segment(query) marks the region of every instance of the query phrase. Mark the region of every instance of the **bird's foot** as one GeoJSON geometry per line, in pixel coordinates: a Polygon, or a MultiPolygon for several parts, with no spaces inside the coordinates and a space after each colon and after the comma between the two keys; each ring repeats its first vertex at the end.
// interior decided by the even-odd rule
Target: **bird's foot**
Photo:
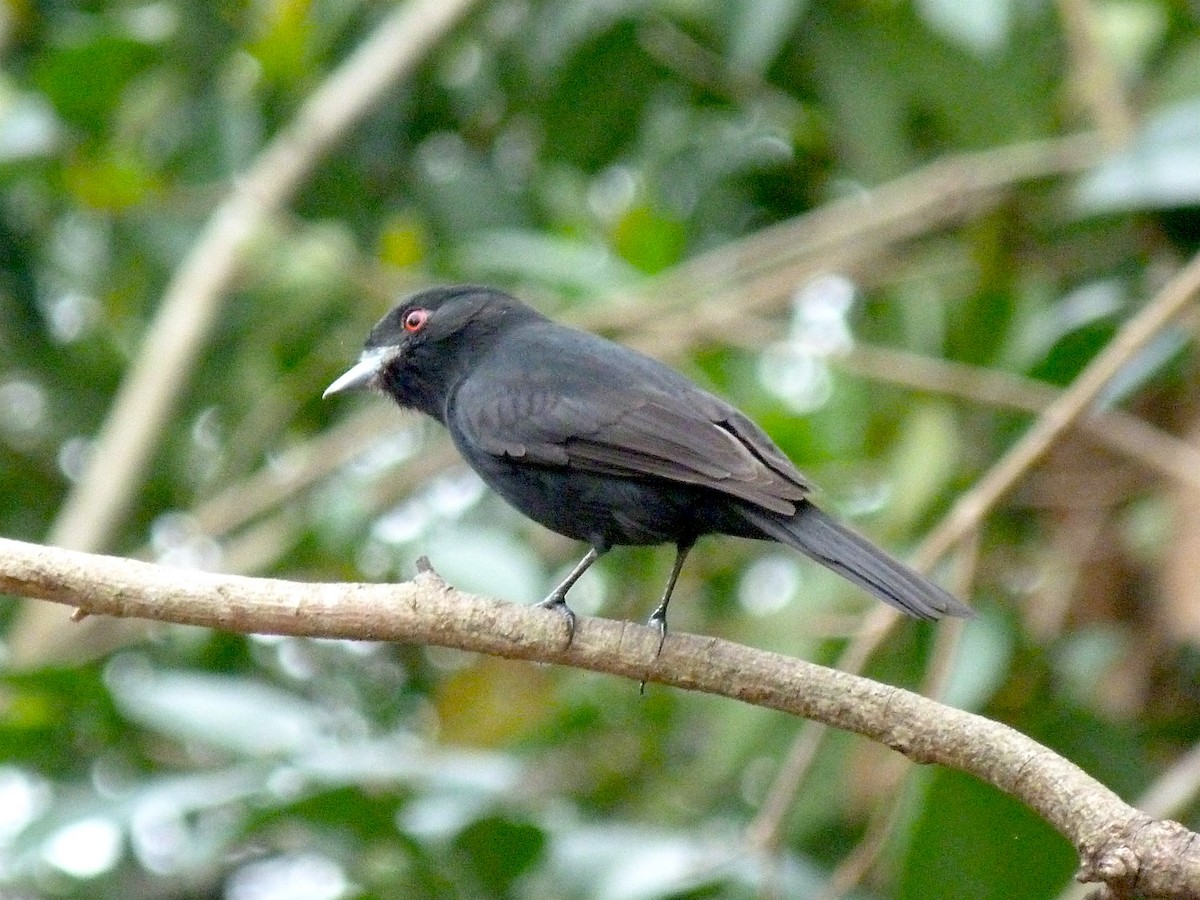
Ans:
{"type": "MultiPolygon", "coordinates": [[[[655,661],[661,654],[665,639],[667,628],[665,609],[661,606],[652,613],[647,622],[648,627],[656,629],[659,634],[659,638],[656,650],[654,656],[655,661]]],[[[639,694],[645,696],[646,681],[644,677],[639,684],[639,694]]]]}
{"type": "Polygon", "coordinates": [[[652,613],[647,622],[648,627],[658,630],[659,638],[655,654],[655,660],[660,656],[665,642],[665,638],[667,631],[667,623],[665,609],[661,606],[652,613]]]}
{"type": "Polygon", "coordinates": [[[563,595],[557,591],[536,605],[539,607],[556,611],[565,618],[567,627],[567,641],[564,649],[569,648],[572,644],[576,626],[576,616],[567,604],[563,595]]]}

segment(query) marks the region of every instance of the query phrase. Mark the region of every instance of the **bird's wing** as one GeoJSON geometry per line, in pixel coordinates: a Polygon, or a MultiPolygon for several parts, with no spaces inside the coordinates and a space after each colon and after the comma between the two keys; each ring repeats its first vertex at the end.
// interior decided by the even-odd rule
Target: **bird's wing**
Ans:
{"type": "Polygon", "coordinates": [[[520,378],[511,383],[490,382],[486,390],[465,388],[454,403],[454,426],[471,446],[487,453],[542,465],[563,466],[621,477],[657,477],[676,482],[704,486],[746,500],[767,509],[789,514],[810,489],[804,478],[761,430],[733,407],[688,383],[685,388],[638,385],[634,391],[621,384],[574,381],[569,390],[557,389],[534,378],[520,378]]]}

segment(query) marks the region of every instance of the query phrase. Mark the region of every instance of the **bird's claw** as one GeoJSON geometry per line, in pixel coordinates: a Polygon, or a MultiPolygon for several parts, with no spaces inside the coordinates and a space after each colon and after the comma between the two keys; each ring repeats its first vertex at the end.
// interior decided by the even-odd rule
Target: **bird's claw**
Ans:
{"type": "MultiPolygon", "coordinates": [[[[659,658],[666,639],[667,627],[665,611],[661,606],[652,613],[647,622],[648,627],[656,629],[659,634],[659,639],[654,656],[655,661],[659,658]]],[[[639,695],[645,696],[646,679],[644,678],[640,681],[639,688],[639,695]]]]}
{"type": "Polygon", "coordinates": [[[659,634],[659,639],[655,654],[655,660],[660,656],[665,642],[665,638],[667,631],[667,624],[665,611],[661,606],[652,613],[647,622],[648,627],[656,629],[659,634]]]}
{"type": "Polygon", "coordinates": [[[576,614],[571,610],[562,594],[555,592],[539,603],[537,607],[556,611],[565,618],[567,626],[567,640],[565,649],[570,647],[573,641],[576,627],[576,614]]]}

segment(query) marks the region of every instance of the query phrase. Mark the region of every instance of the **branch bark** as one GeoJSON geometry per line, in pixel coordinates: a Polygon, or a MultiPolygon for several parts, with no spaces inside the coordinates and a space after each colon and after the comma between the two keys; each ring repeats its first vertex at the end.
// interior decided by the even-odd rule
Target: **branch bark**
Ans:
{"type": "Polygon", "coordinates": [[[1200,837],[1174,822],[1157,820],[1131,807],[1077,766],[1008,726],[869,679],[722,640],[679,633],[670,633],[660,656],[655,658],[656,632],[638,624],[581,617],[572,645],[566,647],[562,619],[554,613],[453,590],[426,565],[413,581],[397,584],[314,584],[185,571],[142,562],[0,539],[0,592],[67,604],[89,614],[134,617],[243,632],[431,644],[504,657],[563,665],[714,694],[826,723],[879,741],[916,762],[941,764],[969,772],[1028,804],[1072,842],[1081,857],[1080,881],[1101,882],[1111,897],[1200,898],[1200,837]]]}

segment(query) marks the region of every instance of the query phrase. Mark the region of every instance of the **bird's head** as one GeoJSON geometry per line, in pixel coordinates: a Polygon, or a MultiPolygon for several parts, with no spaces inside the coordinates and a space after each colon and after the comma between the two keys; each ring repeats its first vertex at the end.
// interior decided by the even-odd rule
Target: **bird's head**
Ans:
{"type": "Polygon", "coordinates": [[[439,418],[450,386],[476,354],[489,348],[492,337],[504,328],[538,314],[519,300],[494,289],[473,284],[430,288],[407,297],[386,314],[371,330],[358,361],[327,388],[322,397],[355,390],[371,389],[389,393],[401,406],[417,408],[439,418]]]}

